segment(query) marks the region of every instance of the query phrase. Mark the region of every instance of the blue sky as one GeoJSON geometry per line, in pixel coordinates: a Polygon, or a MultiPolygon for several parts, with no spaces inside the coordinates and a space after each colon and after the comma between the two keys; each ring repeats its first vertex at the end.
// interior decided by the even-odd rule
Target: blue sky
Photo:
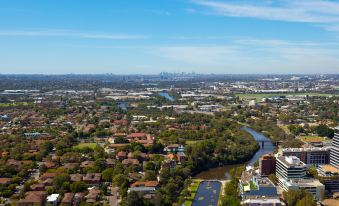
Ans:
{"type": "Polygon", "coordinates": [[[8,1],[0,0],[0,73],[48,73],[52,74],[71,73],[105,73],[126,74],[137,73],[154,74],[162,71],[173,72],[222,73],[226,74],[255,73],[339,73],[339,1],[307,0],[257,0],[99,0],[12,0],[8,1]]]}

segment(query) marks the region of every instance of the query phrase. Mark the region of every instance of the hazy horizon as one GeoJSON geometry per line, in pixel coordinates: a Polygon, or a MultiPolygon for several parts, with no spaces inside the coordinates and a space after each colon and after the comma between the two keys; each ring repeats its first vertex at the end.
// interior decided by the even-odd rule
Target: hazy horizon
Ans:
{"type": "Polygon", "coordinates": [[[146,75],[144,76],[151,75],[160,75],[163,73],[171,74],[176,75],[185,74],[190,75],[194,74],[195,75],[248,75],[269,76],[275,76],[273,75],[282,76],[293,76],[293,75],[297,76],[318,75],[339,75],[338,73],[199,73],[192,71],[194,72],[169,72],[163,71],[165,72],[153,73],[4,73],[0,72],[0,75],[44,75],[49,76],[76,75],[114,75],[119,76],[140,75],[146,75]]]}

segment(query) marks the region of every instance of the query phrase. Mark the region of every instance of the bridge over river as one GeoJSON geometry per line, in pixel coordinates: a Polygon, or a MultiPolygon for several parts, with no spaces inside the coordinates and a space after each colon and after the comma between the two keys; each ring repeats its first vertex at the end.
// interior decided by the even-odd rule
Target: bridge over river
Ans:
{"type": "MultiPolygon", "coordinates": [[[[255,131],[252,129],[248,127],[243,127],[243,131],[244,130],[251,134],[255,140],[259,143],[260,148],[251,159],[251,160],[246,163],[245,164],[252,166],[253,166],[256,161],[264,154],[273,153],[275,149],[274,145],[269,138],[260,133],[255,131]]],[[[215,179],[220,180],[226,180],[230,179],[230,175],[229,172],[232,168],[237,167],[243,165],[243,164],[238,164],[236,165],[227,165],[220,167],[212,168],[206,171],[204,171],[196,175],[195,178],[207,180],[215,179]]]]}
{"type": "MultiPolygon", "coordinates": [[[[200,184],[194,200],[192,206],[218,206],[218,201],[220,194],[222,183],[228,181],[230,177],[229,171],[233,168],[239,166],[239,165],[228,165],[221,167],[213,168],[207,171],[202,172],[194,177],[205,180],[200,183],[200,184]]],[[[260,148],[250,160],[246,164],[252,167],[254,164],[262,155],[274,152],[275,148],[274,144],[272,142],[269,138],[265,136],[261,133],[257,132],[252,129],[248,127],[241,128],[246,131],[253,136],[253,137],[259,144],[260,148]]]]}

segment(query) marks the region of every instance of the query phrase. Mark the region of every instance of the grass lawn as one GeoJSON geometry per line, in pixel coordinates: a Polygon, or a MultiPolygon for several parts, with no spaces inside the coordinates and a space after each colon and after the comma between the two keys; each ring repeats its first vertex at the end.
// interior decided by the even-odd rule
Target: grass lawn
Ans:
{"type": "Polygon", "coordinates": [[[197,179],[193,179],[191,185],[189,187],[189,191],[191,192],[191,196],[185,201],[184,206],[191,206],[194,199],[200,183],[203,180],[197,179]]]}
{"type": "Polygon", "coordinates": [[[33,103],[23,102],[15,102],[13,103],[0,103],[0,107],[4,107],[19,106],[25,106],[30,105],[33,103]]]}
{"type": "Polygon", "coordinates": [[[314,136],[299,136],[298,138],[302,141],[306,142],[310,142],[325,141],[330,141],[330,139],[326,137],[314,136]]]}
{"type": "Polygon", "coordinates": [[[86,147],[88,147],[92,149],[94,149],[96,147],[97,143],[79,143],[79,144],[73,147],[73,148],[82,149],[86,147]]]}
{"type": "Polygon", "coordinates": [[[275,96],[280,96],[297,95],[301,95],[318,96],[335,96],[335,94],[331,94],[317,93],[262,93],[258,94],[235,94],[235,96],[239,97],[241,99],[254,99],[254,97],[257,101],[261,101],[263,98],[267,98],[275,96]]]}
{"type": "Polygon", "coordinates": [[[198,143],[200,141],[204,141],[202,140],[188,140],[184,143],[187,145],[192,145],[198,143]]]}

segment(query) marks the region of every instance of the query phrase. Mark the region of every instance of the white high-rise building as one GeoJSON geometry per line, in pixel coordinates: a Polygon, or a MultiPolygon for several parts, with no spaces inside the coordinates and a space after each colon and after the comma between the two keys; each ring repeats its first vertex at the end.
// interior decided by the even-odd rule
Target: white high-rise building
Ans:
{"type": "Polygon", "coordinates": [[[307,168],[305,163],[302,162],[298,157],[294,156],[281,156],[276,159],[276,175],[278,179],[283,179],[304,178],[306,175],[307,168]]]}
{"type": "Polygon", "coordinates": [[[304,189],[312,194],[315,200],[322,200],[324,193],[325,188],[323,184],[319,182],[319,180],[311,178],[306,178],[306,174],[307,168],[306,164],[301,161],[298,157],[294,156],[281,156],[276,158],[276,176],[278,179],[278,185],[285,191],[293,190],[304,189]]]}
{"type": "Polygon", "coordinates": [[[335,133],[333,138],[332,141],[332,146],[330,154],[330,164],[338,169],[339,169],[339,127],[338,125],[335,129],[335,133]]]}

